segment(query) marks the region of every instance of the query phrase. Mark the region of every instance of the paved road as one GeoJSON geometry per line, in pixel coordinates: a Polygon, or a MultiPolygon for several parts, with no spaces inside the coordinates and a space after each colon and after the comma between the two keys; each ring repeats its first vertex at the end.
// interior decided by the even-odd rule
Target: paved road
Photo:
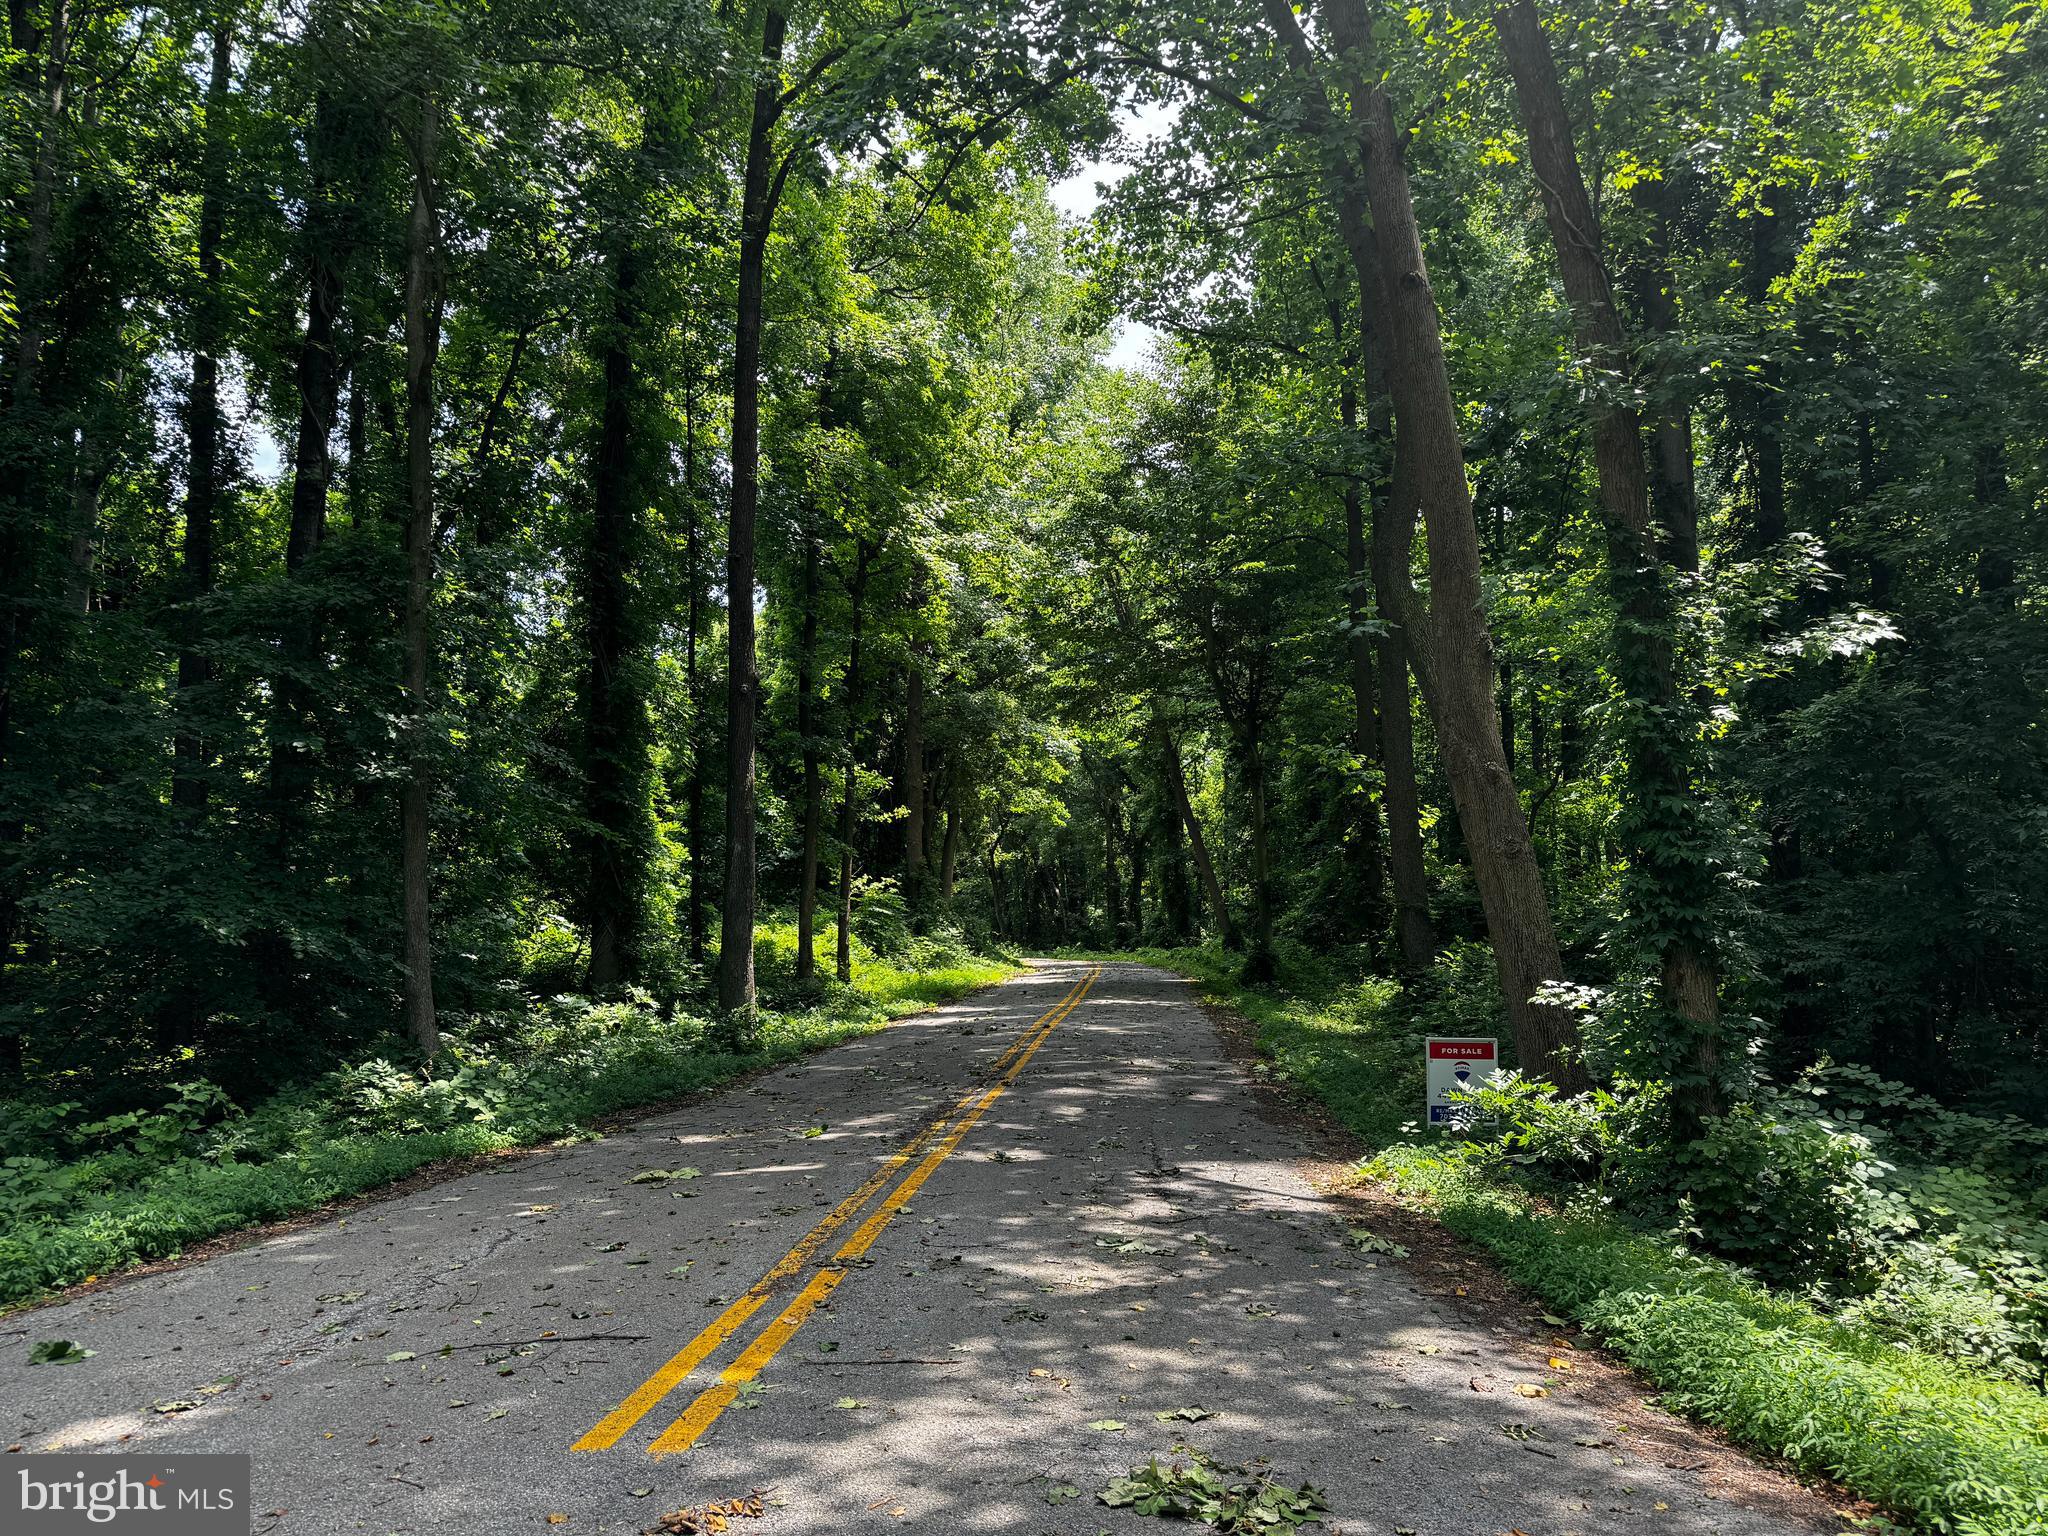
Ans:
{"type": "Polygon", "coordinates": [[[1511,1392],[1542,1379],[1525,1346],[1445,1310],[1404,1272],[1346,1245],[1347,1224],[1308,1188],[1297,1134],[1267,1116],[1181,981],[1139,966],[1047,963],[1013,982],[592,1144],[509,1162],[239,1251],[0,1322],[0,1427],[30,1450],[251,1451],[259,1532],[640,1532],[666,1510],[768,1489],[762,1532],[1159,1533],[1161,1524],[1093,1501],[1108,1480],[1182,1442],[1232,1464],[1265,1455],[1280,1478],[1322,1485],[1341,1530],[1443,1536],[1687,1533],[1778,1536],[1803,1527],[1711,1499],[1693,1475],[1638,1458],[1567,1379],[1538,1401],[1511,1392]],[[80,1365],[26,1367],[27,1339],[71,1336],[99,1353],[80,1365]]]}

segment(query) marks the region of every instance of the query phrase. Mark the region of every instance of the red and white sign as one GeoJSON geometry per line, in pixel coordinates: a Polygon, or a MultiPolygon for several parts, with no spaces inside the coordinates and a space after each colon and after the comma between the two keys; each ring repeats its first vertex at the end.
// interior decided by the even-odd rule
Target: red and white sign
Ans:
{"type": "Polygon", "coordinates": [[[1456,1108],[1449,1096],[1456,1091],[1476,1086],[1492,1077],[1498,1071],[1498,1044],[1495,1038],[1465,1037],[1430,1037],[1426,1043],[1426,1084],[1428,1121],[1433,1125],[1451,1122],[1456,1108]]]}

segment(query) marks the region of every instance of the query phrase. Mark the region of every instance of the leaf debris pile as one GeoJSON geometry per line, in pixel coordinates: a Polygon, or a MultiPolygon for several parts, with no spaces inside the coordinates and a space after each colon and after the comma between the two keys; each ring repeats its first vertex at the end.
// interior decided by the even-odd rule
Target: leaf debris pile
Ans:
{"type": "Polygon", "coordinates": [[[1199,1521],[1228,1536],[1258,1536],[1319,1523],[1329,1507],[1321,1490],[1307,1483],[1291,1488],[1274,1480],[1270,1472],[1223,1466],[1201,1452],[1182,1447],[1184,1454],[1165,1467],[1156,1458],[1103,1488],[1096,1497],[1110,1508],[1129,1508],[1138,1514],[1199,1521]]]}
{"type": "Polygon", "coordinates": [[[701,1507],[684,1507],[664,1514],[643,1532],[641,1536],[697,1536],[728,1531],[734,1521],[760,1519],[765,1513],[764,1490],[757,1488],[745,1496],[710,1502],[701,1507]]]}

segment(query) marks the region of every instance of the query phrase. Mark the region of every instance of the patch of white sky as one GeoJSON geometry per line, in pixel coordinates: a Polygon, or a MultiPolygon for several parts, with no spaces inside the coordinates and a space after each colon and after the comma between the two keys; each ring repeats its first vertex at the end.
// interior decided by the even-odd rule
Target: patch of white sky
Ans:
{"type": "MultiPolygon", "coordinates": [[[[1137,169],[1130,161],[1104,158],[1085,161],[1074,173],[1049,187],[1050,200],[1062,214],[1078,221],[1090,219],[1101,204],[1104,193],[1137,169]]],[[[1129,371],[1144,371],[1152,365],[1154,344],[1160,335],[1155,328],[1136,318],[1120,317],[1109,326],[1110,343],[1103,360],[1108,366],[1129,371]]],[[[1125,107],[1119,115],[1120,146],[1136,151],[1172,132],[1178,115],[1178,104],[1171,102],[1146,102],[1125,107]]]]}

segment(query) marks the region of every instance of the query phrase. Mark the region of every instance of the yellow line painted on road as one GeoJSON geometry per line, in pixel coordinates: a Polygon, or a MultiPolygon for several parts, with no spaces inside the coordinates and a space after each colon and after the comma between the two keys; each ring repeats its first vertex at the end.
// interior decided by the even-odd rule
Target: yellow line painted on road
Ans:
{"type": "MultiPolygon", "coordinates": [[[[761,1307],[776,1284],[800,1271],[813,1252],[837,1229],[863,1209],[888,1180],[948,1126],[978,1095],[972,1088],[949,1109],[915,1135],[809,1231],[746,1292],[732,1302],[686,1346],[667,1361],[617,1407],[572,1446],[573,1451],[600,1451],[610,1448],[650,1410],[735,1333],[761,1307]]],[[[1075,983],[1056,1005],[1032,1023],[994,1064],[998,1071],[1007,1066],[1067,1014],[1099,973],[1099,968],[1075,983]]]]}
{"type": "Polygon", "coordinates": [[[861,1257],[904,1206],[986,1112],[1014,1082],[1055,1027],[1078,1006],[1087,989],[1100,973],[1099,969],[1086,978],[1080,995],[1076,995],[1030,1042],[1000,1078],[942,1140],[833,1255],[833,1263],[861,1257]]]}
{"type": "Polygon", "coordinates": [[[689,1450],[736,1398],[740,1381],[752,1380],[794,1334],[815,1307],[846,1275],[837,1265],[860,1258],[985,1113],[1009,1089],[1050,1034],[1077,1007],[1102,970],[1098,967],[1024,1040],[1012,1063],[936,1146],[834,1254],[828,1267],[821,1269],[795,1303],[755,1338],[738,1360],[651,1444],[648,1453],[659,1456],[689,1450]]]}
{"type": "Polygon", "coordinates": [[[846,1270],[834,1267],[819,1270],[785,1310],[757,1336],[735,1362],[721,1373],[718,1384],[701,1394],[649,1447],[650,1454],[661,1455],[688,1450],[737,1396],[741,1384],[753,1380],[809,1316],[812,1310],[846,1277],[846,1270]]]}

